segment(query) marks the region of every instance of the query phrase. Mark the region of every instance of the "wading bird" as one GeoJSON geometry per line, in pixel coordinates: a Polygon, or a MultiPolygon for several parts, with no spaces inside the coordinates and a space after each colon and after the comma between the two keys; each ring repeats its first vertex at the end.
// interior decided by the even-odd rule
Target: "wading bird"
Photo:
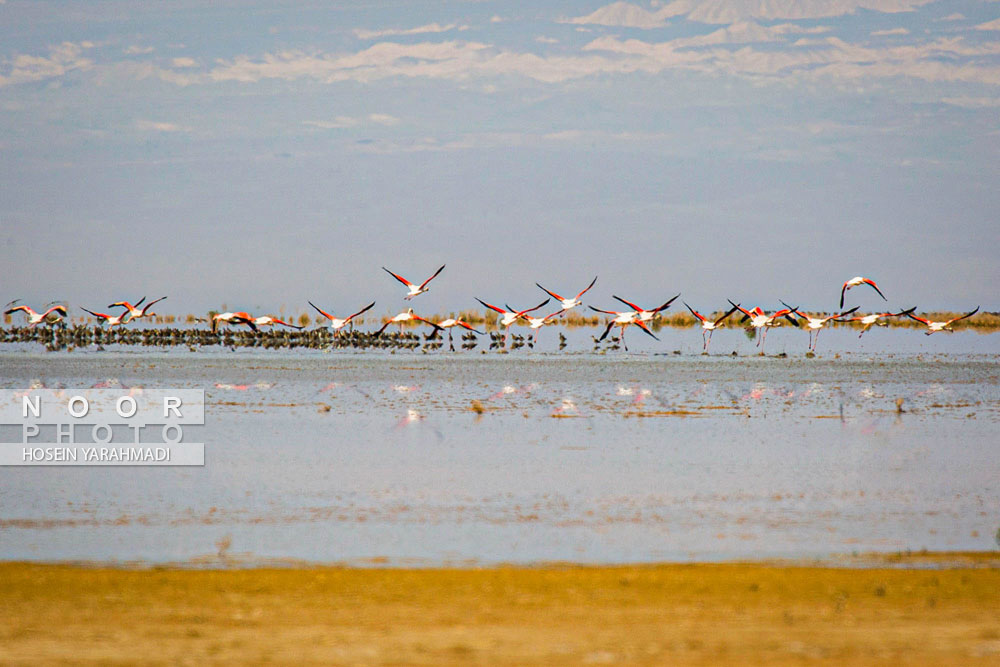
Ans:
{"type": "MultiPolygon", "coordinates": [[[[21,305],[12,307],[4,311],[5,316],[18,311],[23,311],[28,318],[29,328],[33,327],[41,323],[54,324],[61,322],[63,318],[67,316],[67,309],[64,305],[58,304],[50,307],[42,313],[37,313],[33,309],[26,305],[21,305]]],[[[8,304],[10,306],[17,303],[18,299],[8,304]]]]}
{"type": "Polygon", "coordinates": [[[551,299],[547,299],[533,308],[520,311],[515,311],[507,305],[506,310],[493,305],[476,298],[476,300],[486,307],[500,314],[501,318],[499,324],[505,328],[503,343],[505,343],[510,326],[517,322],[521,317],[527,313],[532,312],[546,305],[551,299]]]}
{"type": "Polygon", "coordinates": [[[860,276],[857,276],[843,283],[840,301],[840,308],[844,308],[845,292],[856,286],[863,284],[869,285],[885,300],[887,300],[874,281],[860,276]]]}
{"type": "Polygon", "coordinates": [[[113,315],[91,311],[85,308],[81,308],[81,309],[97,318],[100,324],[107,324],[109,329],[115,327],[113,326],[122,325],[128,321],[129,312],[127,309],[119,314],[117,315],[113,315]]]}
{"type": "Polygon", "coordinates": [[[291,324],[271,316],[262,316],[254,318],[254,324],[258,327],[280,325],[295,329],[301,329],[305,327],[291,324]]]}
{"type": "Polygon", "coordinates": [[[407,286],[409,293],[403,298],[410,301],[412,298],[429,290],[426,286],[436,277],[438,276],[445,267],[443,264],[432,276],[419,285],[414,285],[401,276],[391,271],[384,266],[383,269],[397,280],[407,286]]]}
{"type": "Polygon", "coordinates": [[[216,332],[220,323],[234,324],[247,324],[254,333],[258,331],[255,318],[248,313],[243,311],[238,312],[230,312],[218,313],[212,317],[212,333],[216,332]]]}
{"type": "Polygon", "coordinates": [[[645,310],[630,302],[617,296],[613,296],[613,298],[627,305],[635,310],[639,322],[647,323],[652,321],[662,311],[668,308],[680,295],[680,293],[657,308],[650,310],[645,310]]]}
{"type": "Polygon", "coordinates": [[[403,331],[404,323],[413,320],[423,322],[432,326],[437,331],[443,329],[438,324],[414,314],[413,309],[410,308],[405,311],[396,315],[384,323],[382,327],[376,332],[376,336],[381,335],[390,324],[398,323],[400,327],[400,335],[403,331]]]}
{"type": "Polygon", "coordinates": [[[597,279],[596,275],[592,282],[587,287],[572,298],[564,298],[553,292],[545,288],[538,283],[535,284],[550,296],[560,302],[562,307],[560,312],[564,312],[582,304],[579,298],[588,291],[595,285],[597,279]]]}
{"type": "Polygon", "coordinates": [[[703,335],[703,353],[707,354],[713,332],[722,326],[727,319],[739,308],[739,304],[734,304],[732,308],[719,318],[713,321],[706,318],[689,306],[686,302],[682,302],[695,317],[700,321],[703,335]]]}
{"type": "Polygon", "coordinates": [[[599,343],[606,338],[612,328],[616,326],[620,327],[620,339],[625,350],[628,351],[624,336],[626,327],[633,324],[637,326],[654,339],[659,340],[645,324],[637,319],[638,315],[637,311],[629,311],[623,312],[602,310],[589,305],[590,309],[598,312],[616,316],[609,321],[605,330],[601,336],[597,339],[599,343]]]}
{"type": "Polygon", "coordinates": [[[897,313],[877,313],[851,318],[847,321],[855,322],[853,321],[861,322],[863,326],[859,334],[859,338],[873,326],[877,324],[880,326],[887,326],[887,324],[878,322],[881,318],[896,317],[908,315],[915,311],[916,307],[911,308],[897,313]]]}
{"type": "Polygon", "coordinates": [[[924,323],[927,327],[926,335],[930,335],[934,333],[945,331],[952,332],[951,325],[958,321],[971,317],[979,311],[979,305],[975,310],[944,322],[933,321],[913,315],[911,311],[907,316],[917,321],[924,323]]]}
{"type": "MultiPolygon", "coordinates": [[[[359,311],[345,318],[337,318],[321,309],[310,301],[306,302],[330,321],[330,328],[336,332],[343,328],[347,325],[351,323],[354,318],[362,314],[376,305],[374,301],[359,311]]],[[[353,323],[350,328],[353,330],[353,323]]]]}
{"type": "Polygon", "coordinates": [[[822,329],[828,322],[837,320],[858,310],[858,306],[843,312],[825,317],[815,318],[803,313],[796,308],[792,308],[782,301],[781,303],[791,310],[790,311],[803,318],[809,333],[809,339],[808,350],[815,353],[815,347],[818,342],[818,338],[822,329]]]}
{"type": "Polygon", "coordinates": [[[793,325],[798,326],[798,323],[792,315],[795,309],[786,308],[769,315],[759,307],[755,307],[752,311],[748,311],[729,300],[729,303],[734,306],[745,315],[741,321],[746,323],[749,319],[750,326],[754,328],[758,334],[756,346],[760,348],[760,354],[764,355],[764,343],[768,328],[778,325],[777,320],[783,317],[790,321],[793,325]]]}

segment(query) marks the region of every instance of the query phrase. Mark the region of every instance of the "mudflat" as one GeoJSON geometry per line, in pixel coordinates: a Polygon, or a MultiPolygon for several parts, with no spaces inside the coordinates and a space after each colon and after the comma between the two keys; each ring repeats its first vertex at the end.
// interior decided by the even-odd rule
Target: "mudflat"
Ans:
{"type": "Polygon", "coordinates": [[[803,566],[766,563],[682,564],[401,569],[326,567],[191,569],[134,569],[25,563],[0,563],[0,643],[3,662],[12,664],[149,662],[156,663],[494,664],[786,664],[819,663],[843,665],[892,664],[978,665],[1000,664],[1000,571],[996,553],[878,559],[860,567],[803,566]]]}

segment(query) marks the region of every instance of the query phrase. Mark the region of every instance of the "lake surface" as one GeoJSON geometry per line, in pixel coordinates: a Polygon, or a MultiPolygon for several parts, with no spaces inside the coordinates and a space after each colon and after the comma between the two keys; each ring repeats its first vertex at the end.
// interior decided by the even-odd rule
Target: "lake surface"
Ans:
{"type": "Polygon", "coordinates": [[[599,563],[809,557],[865,551],[995,549],[1000,507],[1000,336],[963,333],[927,337],[914,330],[873,330],[860,341],[850,330],[824,332],[816,359],[804,358],[805,332],[775,330],[767,339],[768,354],[788,352],[788,358],[761,357],[740,331],[720,332],[705,358],[697,330],[662,330],[660,343],[629,331],[630,352],[590,353],[587,330],[564,353],[554,353],[556,332],[544,330],[539,348],[509,354],[315,351],[132,349],[46,354],[22,345],[0,349],[0,388],[20,389],[33,382],[77,388],[110,381],[126,386],[206,389],[206,425],[185,428],[186,439],[206,442],[206,465],[201,468],[0,468],[0,559],[192,562],[224,551],[254,559],[284,558],[326,562],[417,564],[570,561],[599,563]]]}

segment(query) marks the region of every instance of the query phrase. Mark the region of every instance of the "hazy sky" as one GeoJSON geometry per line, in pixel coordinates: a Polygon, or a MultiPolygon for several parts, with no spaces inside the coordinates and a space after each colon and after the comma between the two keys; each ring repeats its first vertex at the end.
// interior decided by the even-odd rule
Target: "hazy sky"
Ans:
{"type": "MultiPolygon", "coordinates": [[[[420,281],[444,262],[448,268],[414,304],[422,311],[477,307],[473,297],[525,307],[543,296],[533,283],[574,294],[599,275],[591,303],[610,309],[612,292],[651,306],[678,292],[699,309],[721,308],[728,297],[771,309],[784,299],[810,309],[835,309],[842,281],[859,274],[876,279],[894,306],[1000,309],[1000,2],[976,0],[679,0],[661,3],[388,1],[316,2],[74,1],[0,0],[0,302],[19,297],[34,305],[60,298],[93,309],[126,297],[171,295],[164,312],[201,313],[211,308],[300,311],[309,299],[342,314],[377,298],[376,313],[400,310],[404,290],[380,269],[381,265],[420,281]]],[[[865,308],[883,303],[859,288],[850,295],[865,308]]]]}

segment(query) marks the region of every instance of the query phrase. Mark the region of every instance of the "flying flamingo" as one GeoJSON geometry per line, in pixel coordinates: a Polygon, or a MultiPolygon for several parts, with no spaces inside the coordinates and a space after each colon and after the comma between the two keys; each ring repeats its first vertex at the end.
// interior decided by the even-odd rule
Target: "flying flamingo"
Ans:
{"type": "Polygon", "coordinates": [[[614,326],[620,327],[620,337],[625,351],[628,351],[624,336],[626,327],[633,324],[639,327],[650,336],[657,340],[659,340],[645,324],[638,319],[638,311],[627,311],[623,312],[602,310],[589,305],[590,309],[598,312],[616,316],[609,321],[605,330],[602,335],[598,338],[598,342],[603,341],[614,326]]]}
{"type": "Polygon", "coordinates": [[[540,328],[545,325],[548,320],[561,314],[565,311],[564,310],[560,310],[543,317],[533,317],[523,313],[519,315],[528,322],[528,327],[535,331],[532,342],[533,345],[537,341],[537,338],[540,328]]]}
{"type": "Polygon", "coordinates": [[[638,321],[645,323],[649,323],[662,311],[668,308],[680,295],[680,293],[657,308],[650,310],[645,310],[630,302],[614,295],[613,298],[627,305],[636,311],[638,321]]]}
{"type": "Polygon", "coordinates": [[[384,267],[383,269],[397,280],[407,286],[409,292],[403,299],[409,300],[418,295],[428,291],[427,284],[441,273],[445,266],[443,264],[433,275],[418,286],[413,284],[401,276],[384,267]]]}
{"type": "Polygon", "coordinates": [[[794,313],[804,319],[809,333],[809,343],[808,348],[810,352],[815,352],[815,348],[818,343],[818,337],[823,327],[830,321],[836,321],[845,316],[853,313],[858,310],[858,306],[848,310],[829,316],[817,318],[811,317],[801,312],[796,308],[792,308],[782,301],[782,303],[794,313]]]}
{"type": "MultiPolygon", "coordinates": [[[[370,304],[359,311],[345,318],[337,318],[330,314],[322,310],[310,301],[307,301],[311,306],[330,321],[331,330],[338,331],[350,323],[351,323],[354,318],[362,314],[370,309],[375,305],[374,301],[370,304]]],[[[353,331],[353,324],[350,325],[353,331]]]]}
{"type": "Polygon", "coordinates": [[[410,308],[405,311],[396,315],[384,323],[382,327],[376,332],[376,336],[381,335],[386,328],[391,324],[398,323],[400,327],[400,335],[403,331],[404,323],[413,320],[420,321],[430,325],[437,331],[443,329],[438,324],[414,314],[413,309],[410,308]]]}
{"type": "Polygon", "coordinates": [[[963,315],[944,322],[933,321],[913,315],[912,312],[906,313],[908,317],[917,321],[924,323],[927,327],[926,335],[930,335],[937,332],[947,331],[952,333],[951,325],[958,321],[971,317],[979,311],[979,305],[976,309],[963,315]]]}
{"type": "Polygon", "coordinates": [[[133,305],[126,301],[120,301],[109,305],[109,308],[116,307],[121,307],[125,308],[129,316],[124,322],[129,322],[135,319],[139,319],[155,313],[149,313],[149,309],[155,304],[167,298],[166,296],[160,298],[150,302],[140,309],[140,305],[144,302],[146,297],[145,296],[133,305]]]}
{"type": "Polygon", "coordinates": [[[517,322],[521,317],[527,313],[532,312],[546,305],[550,300],[549,298],[532,308],[521,311],[515,311],[508,305],[506,310],[493,305],[476,298],[484,306],[498,313],[502,316],[499,324],[505,328],[505,333],[502,341],[505,343],[510,326],[517,322]]]}
{"type": "Polygon", "coordinates": [[[248,313],[243,311],[238,312],[230,312],[218,313],[212,317],[212,333],[216,332],[220,322],[224,322],[228,324],[246,324],[255,332],[259,331],[254,317],[248,313]]]}
{"type": "Polygon", "coordinates": [[[847,321],[858,321],[862,323],[863,327],[859,334],[859,338],[873,326],[877,324],[881,326],[888,326],[885,324],[880,324],[878,320],[888,317],[897,317],[911,314],[916,310],[916,306],[898,313],[877,313],[851,318],[847,321]]]}
{"type": "Polygon", "coordinates": [[[596,275],[592,282],[587,287],[572,298],[564,298],[536,283],[537,286],[553,298],[561,302],[562,308],[560,312],[564,312],[582,304],[580,297],[592,288],[596,282],[597,278],[596,275]]]}
{"type": "Polygon", "coordinates": [[[254,318],[254,324],[258,327],[267,326],[282,325],[287,327],[301,330],[304,326],[299,326],[285,322],[277,318],[270,316],[263,316],[254,318]]]}
{"type": "Polygon", "coordinates": [[[725,321],[739,308],[739,304],[734,304],[732,308],[719,318],[713,321],[707,319],[684,302],[682,302],[695,317],[701,322],[701,326],[703,330],[703,353],[707,354],[713,332],[722,326],[725,321]]]}
{"type": "Polygon", "coordinates": [[[795,309],[786,308],[769,315],[763,311],[760,307],[756,307],[751,311],[746,310],[729,300],[730,304],[734,306],[744,314],[743,322],[749,319],[750,325],[759,333],[756,345],[761,348],[760,355],[764,354],[764,343],[767,331],[769,327],[777,326],[776,320],[783,317],[789,320],[793,324],[798,326],[798,322],[791,316],[795,309]]]}
{"type": "Polygon", "coordinates": [[[452,351],[454,351],[452,340],[452,329],[457,326],[461,327],[469,331],[482,335],[484,334],[484,332],[477,330],[468,323],[458,318],[449,318],[437,323],[437,326],[448,331],[449,341],[452,351]]]}
{"type": "MultiPolygon", "coordinates": [[[[23,311],[28,319],[29,329],[41,323],[46,322],[50,324],[55,324],[63,320],[61,319],[67,316],[67,308],[63,305],[59,304],[51,307],[41,313],[37,313],[33,309],[26,305],[21,305],[12,307],[4,311],[5,315],[11,314],[18,311],[23,311]],[[50,318],[53,313],[62,316],[50,318]]],[[[15,304],[16,300],[7,305],[15,304]]]]}
{"type": "Polygon", "coordinates": [[[119,314],[117,315],[113,315],[91,311],[85,308],[81,308],[81,309],[97,318],[100,324],[107,324],[109,329],[118,325],[122,325],[128,321],[129,312],[127,309],[119,314]]]}
{"type": "Polygon", "coordinates": [[[885,300],[887,300],[877,286],[874,281],[860,276],[857,276],[843,283],[840,302],[840,308],[843,308],[844,304],[845,296],[846,291],[856,286],[863,284],[869,285],[885,300]]]}

